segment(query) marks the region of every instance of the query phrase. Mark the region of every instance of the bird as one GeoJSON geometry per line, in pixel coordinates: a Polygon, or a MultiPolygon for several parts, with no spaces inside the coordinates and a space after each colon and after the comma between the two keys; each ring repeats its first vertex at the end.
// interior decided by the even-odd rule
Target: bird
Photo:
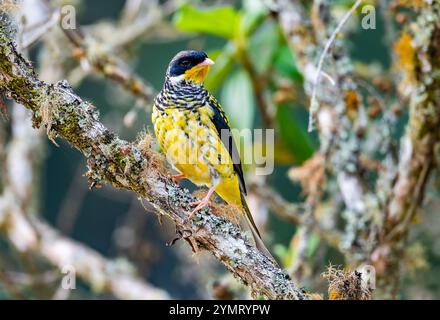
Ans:
{"type": "Polygon", "coordinates": [[[232,135],[229,120],[221,106],[214,96],[210,94],[204,86],[204,81],[210,68],[214,63],[204,51],[187,50],[177,53],[168,65],[163,86],[154,101],[152,113],[152,121],[157,140],[168,161],[178,173],[172,177],[176,181],[185,178],[197,185],[208,187],[208,191],[202,199],[190,204],[195,207],[189,215],[191,219],[198,211],[211,204],[211,197],[215,193],[228,204],[239,207],[243,213],[239,218],[240,224],[250,230],[258,249],[268,257],[274,259],[264,244],[246,201],[245,197],[247,192],[240,157],[232,135]]]}

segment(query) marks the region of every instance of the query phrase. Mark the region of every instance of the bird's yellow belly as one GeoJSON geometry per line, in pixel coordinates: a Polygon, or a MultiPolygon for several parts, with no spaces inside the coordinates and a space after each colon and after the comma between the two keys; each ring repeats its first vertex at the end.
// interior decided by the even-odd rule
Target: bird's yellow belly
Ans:
{"type": "Polygon", "coordinates": [[[229,154],[219,138],[215,128],[211,124],[208,114],[204,115],[203,110],[196,111],[175,109],[164,111],[154,110],[153,115],[153,122],[156,136],[161,148],[165,154],[169,162],[195,184],[210,186],[214,183],[220,183],[224,179],[229,180],[234,178],[235,174],[229,154]]]}

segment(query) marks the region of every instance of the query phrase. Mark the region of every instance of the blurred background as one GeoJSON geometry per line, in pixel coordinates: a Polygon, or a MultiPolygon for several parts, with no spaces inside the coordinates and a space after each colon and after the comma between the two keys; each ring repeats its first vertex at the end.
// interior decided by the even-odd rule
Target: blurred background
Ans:
{"type": "MultiPolygon", "coordinates": [[[[102,122],[124,139],[134,141],[140,132],[152,131],[150,115],[153,98],[161,88],[168,62],[179,51],[187,49],[205,50],[216,63],[205,85],[220,101],[235,128],[275,128],[275,145],[266,147],[274,150],[275,171],[269,176],[256,177],[254,165],[245,166],[246,180],[250,186],[249,202],[269,248],[297,282],[308,291],[327,294],[327,281],[322,275],[330,264],[354,269],[347,255],[346,239],[334,243],[273,209],[268,199],[261,197],[261,190],[268,190],[268,197],[282,197],[286,203],[294,204],[299,217],[307,215],[312,198],[318,194],[321,204],[311,211],[322,224],[343,234],[347,223],[343,213],[345,209],[337,189],[335,176],[317,155],[321,145],[317,131],[307,132],[309,93],[297,57],[291,49],[278,20],[274,1],[247,0],[239,1],[162,1],[150,0],[62,1],[24,0],[11,10],[17,18],[26,43],[23,48],[43,79],[52,83],[67,78],[78,95],[94,104],[100,112],[102,122]],[[72,5],[76,12],[76,22],[81,29],[80,33],[62,31],[57,22],[40,28],[65,5],[72,5]],[[124,84],[124,76],[142,83],[140,90],[124,84]]],[[[23,137],[31,149],[34,174],[32,180],[30,214],[37,216],[62,235],[97,252],[117,270],[137,275],[141,280],[165,291],[170,297],[188,299],[249,298],[247,291],[207,252],[193,254],[186,243],[178,241],[172,246],[167,245],[175,236],[174,226],[168,221],[159,222],[148,203],[142,202],[132,193],[109,186],[90,190],[87,182],[85,158],[61,139],[55,139],[56,144],[45,137],[45,130],[33,130],[23,137]]],[[[358,78],[369,85],[359,95],[363,102],[371,130],[381,126],[390,129],[390,138],[397,147],[409,115],[404,104],[394,122],[380,122],[399,100],[392,84],[396,73],[394,44],[411,15],[406,7],[390,10],[393,1],[366,1],[362,4],[377,7],[376,29],[361,29],[362,5],[352,16],[337,41],[342,41],[358,78]],[[378,100],[382,101],[380,116],[370,115],[378,100]]],[[[76,290],[62,290],[59,285],[64,273],[55,265],[37,253],[24,251],[9,236],[5,226],[0,223],[0,299],[85,299],[104,299],[122,298],[111,289],[94,284],[87,277],[77,276],[76,290]]],[[[399,284],[395,298],[424,299],[440,299],[440,222],[437,215],[440,204],[436,185],[434,181],[426,189],[425,201],[413,224],[404,245],[407,251],[398,258],[401,264],[398,270],[399,284]]],[[[30,117],[22,107],[8,102],[8,119],[0,120],[4,146],[14,138],[14,125],[31,127],[30,117]]],[[[355,1],[324,1],[334,21],[339,21],[355,1]]],[[[298,1],[312,18],[312,1],[298,1]]],[[[321,41],[313,55],[316,61],[325,43],[321,41]]],[[[367,181],[376,181],[377,176],[367,173],[367,181]]],[[[5,149],[6,158],[11,156],[11,145],[5,149]]],[[[190,182],[183,181],[185,187],[196,190],[190,182]]],[[[386,157],[382,154],[374,159],[380,161],[386,157]]]]}

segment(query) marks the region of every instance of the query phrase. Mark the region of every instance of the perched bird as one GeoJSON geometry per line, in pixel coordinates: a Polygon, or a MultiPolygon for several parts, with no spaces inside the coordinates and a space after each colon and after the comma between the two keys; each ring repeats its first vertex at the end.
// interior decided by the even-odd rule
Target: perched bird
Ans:
{"type": "Polygon", "coordinates": [[[240,158],[232,136],[228,118],[217,101],[205,88],[203,84],[209,69],[214,63],[203,51],[181,51],[171,61],[166,72],[165,81],[162,89],[155,100],[152,116],[152,120],[157,139],[168,160],[179,173],[174,179],[186,178],[198,185],[205,185],[210,189],[203,199],[192,204],[196,208],[190,213],[190,218],[201,209],[210,204],[210,198],[215,191],[226,203],[237,206],[243,211],[244,215],[238,220],[251,231],[257,246],[263,253],[272,258],[262,241],[245,199],[246,189],[240,158]]]}

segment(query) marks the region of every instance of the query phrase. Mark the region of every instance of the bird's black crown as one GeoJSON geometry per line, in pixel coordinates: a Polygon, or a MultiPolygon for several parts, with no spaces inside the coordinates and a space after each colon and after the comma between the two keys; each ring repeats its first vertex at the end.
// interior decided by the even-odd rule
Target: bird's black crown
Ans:
{"type": "Polygon", "coordinates": [[[202,51],[189,50],[187,51],[182,51],[177,54],[171,61],[167,70],[167,74],[172,77],[179,76],[183,74],[188,70],[202,62],[208,57],[206,53],[202,51]]]}

